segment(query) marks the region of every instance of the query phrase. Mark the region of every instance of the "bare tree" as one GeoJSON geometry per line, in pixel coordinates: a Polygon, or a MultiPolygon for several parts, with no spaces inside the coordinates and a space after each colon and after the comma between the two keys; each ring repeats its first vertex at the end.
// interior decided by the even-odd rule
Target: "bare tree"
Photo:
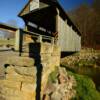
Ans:
{"type": "Polygon", "coordinates": [[[6,23],[9,25],[13,26],[14,27],[18,27],[17,21],[12,19],[10,21],[9,19],[6,23]]]}
{"type": "MultiPolygon", "coordinates": [[[[100,29],[100,27],[98,23],[100,23],[100,17],[98,17],[97,11],[92,7],[85,5],[81,5],[80,7],[70,13],[69,14],[76,25],[79,29],[82,34],[82,45],[85,46],[89,46],[94,47],[96,42],[95,39],[97,31],[100,31],[99,27],[100,29]]],[[[95,5],[97,8],[96,4],[95,5]]],[[[97,1],[99,0],[95,0],[97,1]]]]}

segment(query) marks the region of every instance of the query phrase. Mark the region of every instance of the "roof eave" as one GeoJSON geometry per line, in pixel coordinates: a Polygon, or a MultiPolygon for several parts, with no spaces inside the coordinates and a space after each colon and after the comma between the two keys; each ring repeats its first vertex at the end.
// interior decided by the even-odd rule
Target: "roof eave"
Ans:
{"type": "Polygon", "coordinates": [[[18,17],[21,17],[21,14],[23,11],[27,6],[30,2],[29,0],[26,5],[25,3],[25,5],[18,15],[18,17]]]}
{"type": "MultiPolygon", "coordinates": [[[[74,28],[75,26],[75,28],[80,36],[81,36],[81,33],[74,23],[73,23],[71,19],[62,7],[57,0],[53,1],[55,0],[51,1],[53,0],[50,1],[56,4],[54,5],[56,6],[63,11],[64,15],[66,16],[73,26],[74,28]]],[[[27,6],[31,1],[28,1],[28,2],[21,11],[18,15],[19,17],[23,17],[21,15],[22,12],[27,6]]]]}
{"type": "Polygon", "coordinates": [[[19,28],[13,26],[2,23],[0,23],[0,26],[9,28],[10,29],[15,31],[19,28]]]}

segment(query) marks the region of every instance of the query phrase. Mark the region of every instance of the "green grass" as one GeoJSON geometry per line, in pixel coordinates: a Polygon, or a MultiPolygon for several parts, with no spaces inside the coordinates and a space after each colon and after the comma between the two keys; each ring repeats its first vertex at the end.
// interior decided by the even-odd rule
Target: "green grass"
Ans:
{"type": "Polygon", "coordinates": [[[54,71],[50,73],[50,74],[48,78],[48,83],[56,83],[57,78],[58,74],[58,67],[56,67],[54,71]]]}
{"type": "Polygon", "coordinates": [[[75,66],[78,67],[93,67],[96,63],[96,61],[94,60],[90,60],[88,61],[84,59],[80,60],[79,61],[74,63],[75,66]]]}
{"type": "Polygon", "coordinates": [[[75,62],[73,65],[74,66],[70,66],[66,64],[66,62],[61,65],[61,66],[66,68],[68,70],[73,71],[71,72],[76,73],[81,75],[85,75],[91,78],[94,82],[96,86],[97,90],[99,90],[100,92],[100,77],[99,79],[100,73],[100,55],[98,55],[98,59],[92,59],[88,60],[84,59],[80,59],[80,60],[75,62]]]}
{"type": "MultiPolygon", "coordinates": [[[[70,75],[74,76],[75,79],[77,84],[76,87],[73,88],[76,90],[76,96],[71,100],[100,100],[100,92],[97,91],[94,83],[90,77],[89,79],[89,77],[84,75],[80,75],[68,70],[65,71],[70,75]]],[[[58,73],[58,68],[56,68],[55,71],[54,71],[49,75],[48,82],[51,83],[55,84],[57,80],[57,78],[59,71],[58,73]]]]}
{"type": "Polygon", "coordinates": [[[6,45],[10,44],[8,45],[14,45],[15,41],[14,39],[7,40],[3,39],[0,39],[0,44],[1,46],[6,45]]]}
{"type": "Polygon", "coordinates": [[[80,75],[70,72],[68,73],[72,75],[75,77],[75,78],[77,82],[77,87],[75,88],[77,93],[76,92],[76,97],[72,99],[75,100],[100,100],[100,93],[96,90],[95,85],[91,79],[86,76],[80,75]]]}

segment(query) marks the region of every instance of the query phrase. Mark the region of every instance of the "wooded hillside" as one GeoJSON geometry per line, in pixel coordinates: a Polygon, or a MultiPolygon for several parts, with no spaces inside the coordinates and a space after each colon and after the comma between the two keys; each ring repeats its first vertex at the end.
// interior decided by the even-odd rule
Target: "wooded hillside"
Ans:
{"type": "Polygon", "coordinates": [[[82,35],[82,46],[85,47],[91,47],[95,49],[100,49],[100,0],[94,0],[93,4],[91,6],[86,4],[84,4],[74,10],[70,12],[69,11],[69,15],[80,31],[82,35]]]}

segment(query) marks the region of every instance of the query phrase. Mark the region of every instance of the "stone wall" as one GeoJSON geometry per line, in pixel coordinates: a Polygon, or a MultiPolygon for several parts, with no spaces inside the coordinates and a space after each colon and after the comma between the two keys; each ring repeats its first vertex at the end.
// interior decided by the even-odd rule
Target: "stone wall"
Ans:
{"type": "MultiPolygon", "coordinates": [[[[61,59],[61,65],[62,65],[66,66],[70,68],[74,68],[75,70],[75,66],[82,66],[80,67],[82,71],[82,69],[81,67],[84,66],[84,69],[87,65],[87,67],[91,66],[92,69],[92,67],[97,68],[95,67],[99,66],[100,52],[100,50],[95,50],[87,48],[85,49],[83,49],[79,52],[74,54],[61,59]]],[[[78,72],[78,69],[77,70],[78,72]]]]}
{"type": "Polygon", "coordinates": [[[43,98],[45,98],[42,100],[72,100],[72,97],[73,99],[76,95],[76,90],[75,89],[77,85],[77,83],[74,77],[75,76],[70,75],[66,70],[65,68],[59,66],[59,67],[56,68],[55,71],[54,71],[49,75],[49,79],[47,84],[44,90],[44,94],[43,98]],[[54,77],[53,79],[52,81],[52,77],[54,77]]]}
{"type": "Polygon", "coordinates": [[[56,45],[51,44],[47,43],[29,43],[28,46],[27,50],[22,53],[21,56],[15,56],[10,58],[10,56],[6,64],[5,75],[5,79],[1,80],[0,81],[0,98],[2,98],[2,100],[41,100],[41,99],[43,95],[43,91],[47,83],[48,77],[50,73],[54,70],[55,70],[55,67],[60,65],[60,50],[58,46],[56,45]]]}

